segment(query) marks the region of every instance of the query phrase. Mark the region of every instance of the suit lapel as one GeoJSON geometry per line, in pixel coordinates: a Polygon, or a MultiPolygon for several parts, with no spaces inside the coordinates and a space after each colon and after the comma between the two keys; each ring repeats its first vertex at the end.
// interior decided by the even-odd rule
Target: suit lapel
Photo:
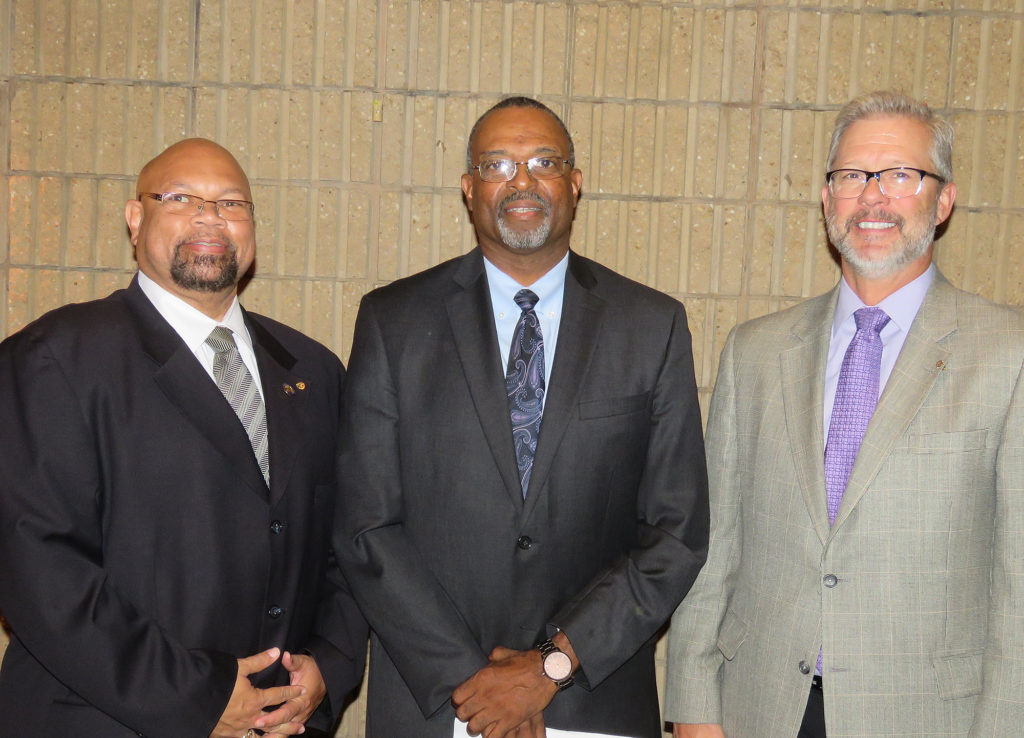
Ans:
{"type": "Polygon", "coordinates": [[[168,399],[223,457],[254,492],[266,499],[267,489],[247,436],[236,415],[206,371],[171,326],[160,314],[139,287],[136,278],[126,290],[126,303],[138,322],[140,339],[143,349],[157,365],[154,375],[154,380],[168,399]]]}
{"type": "Polygon", "coordinates": [[[523,501],[516,462],[504,380],[498,357],[502,356],[498,346],[491,302],[481,253],[478,248],[463,258],[453,278],[460,287],[447,297],[445,303],[458,355],[482,429],[510,499],[520,509],[523,501]]]}
{"type": "MultiPolygon", "coordinates": [[[[265,328],[246,313],[246,323],[252,338],[259,371],[267,417],[268,431],[270,442],[270,500],[273,505],[282,497],[287,486],[303,436],[302,416],[308,394],[307,381],[291,372],[296,360],[265,328]]],[[[255,460],[250,448],[250,456],[255,460]]]]}
{"type": "Polygon", "coordinates": [[[941,340],[957,329],[956,290],[937,271],[935,278],[915,319],[864,436],[833,526],[834,531],[846,520],[871,483],[896,443],[916,416],[951,353],[940,345],[941,340]]]}
{"type": "Polygon", "coordinates": [[[823,418],[823,388],[832,320],[838,295],[837,287],[831,293],[811,302],[802,317],[793,327],[793,335],[798,343],[780,354],[780,364],[783,404],[790,447],[802,494],[813,526],[821,541],[825,541],[830,533],[826,502],[824,469],[823,418]]]}
{"type": "Polygon", "coordinates": [[[561,440],[577,405],[580,389],[598,342],[606,302],[591,291],[596,281],[586,264],[570,251],[569,266],[566,275],[562,309],[555,360],[547,386],[541,427],[530,484],[526,498],[526,515],[535,507],[550,472],[561,440]]]}

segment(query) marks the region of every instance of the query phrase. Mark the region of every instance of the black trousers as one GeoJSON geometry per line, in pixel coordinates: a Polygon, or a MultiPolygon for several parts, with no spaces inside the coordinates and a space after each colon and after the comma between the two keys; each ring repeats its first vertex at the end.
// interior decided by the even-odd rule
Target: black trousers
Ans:
{"type": "Polygon", "coordinates": [[[823,692],[820,686],[813,686],[810,690],[803,720],[797,738],[827,738],[825,722],[823,692]]]}

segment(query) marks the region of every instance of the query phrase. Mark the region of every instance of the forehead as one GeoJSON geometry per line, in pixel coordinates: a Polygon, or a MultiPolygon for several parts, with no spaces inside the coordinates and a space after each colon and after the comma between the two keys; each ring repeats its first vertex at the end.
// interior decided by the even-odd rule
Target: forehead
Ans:
{"type": "Polygon", "coordinates": [[[194,194],[212,195],[241,194],[250,200],[250,190],[247,178],[234,159],[221,149],[205,146],[184,146],[170,150],[153,162],[153,166],[143,175],[144,182],[140,182],[140,190],[153,191],[180,188],[194,194]]]}
{"type": "Polygon", "coordinates": [[[568,139],[555,118],[544,110],[522,107],[513,107],[498,110],[488,114],[480,124],[472,145],[472,153],[476,155],[486,151],[496,153],[522,151],[530,152],[541,149],[548,149],[564,155],[568,149],[568,139]]]}
{"type": "Polygon", "coordinates": [[[850,125],[841,137],[832,168],[853,167],[862,163],[882,163],[927,168],[931,168],[930,151],[932,140],[930,129],[922,122],[916,119],[896,116],[879,116],[859,120],[850,125]]]}

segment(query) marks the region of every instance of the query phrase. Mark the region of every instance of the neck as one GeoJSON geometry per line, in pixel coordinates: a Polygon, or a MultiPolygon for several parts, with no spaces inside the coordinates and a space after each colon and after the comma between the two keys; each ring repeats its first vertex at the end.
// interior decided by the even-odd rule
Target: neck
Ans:
{"type": "Polygon", "coordinates": [[[559,263],[568,251],[568,245],[555,249],[545,247],[529,252],[512,252],[505,248],[492,249],[481,244],[481,249],[484,255],[493,265],[525,287],[529,286],[542,277],[559,263]]]}
{"type": "Polygon", "coordinates": [[[931,249],[928,253],[905,267],[902,271],[890,276],[879,278],[869,278],[860,274],[847,262],[843,260],[841,266],[843,276],[856,295],[868,306],[875,306],[887,297],[913,281],[927,270],[931,263],[931,249]]]}

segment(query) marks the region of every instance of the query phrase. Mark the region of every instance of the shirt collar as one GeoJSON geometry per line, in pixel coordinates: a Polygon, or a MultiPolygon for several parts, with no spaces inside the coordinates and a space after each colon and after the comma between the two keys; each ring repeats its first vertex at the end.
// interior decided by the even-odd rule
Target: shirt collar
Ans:
{"type": "MultiPolygon", "coordinates": [[[[907,332],[914,320],[934,279],[935,267],[932,262],[922,274],[885,298],[875,306],[883,309],[890,318],[890,322],[901,331],[907,332]]],[[[844,322],[851,319],[855,311],[866,306],[843,277],[840,282],[839,294],[832,329],[832,337],[836,335],[844,322]]]]}
{"type": "MultiPolygon", "coordinates": [[[[538,296],[538,306],[542,305],[546,299],[560,293],[563,288],[568,265],[569,256],[568,251],[559,262],[531,285],[522,285],[509,275],[502,271],[484,256],[484,264],[493,304],[500,304],[507,303],[515,307],[514,295],[526,286],[538,296]]],[[[534,308],[539,312],[541,308],[534,308]]]]}
{"type": "Polygon", "coordinates": [[[168,291],[140,270],[138,276],[139,285],[146,296],[162,316],[179,335],[193,353],[202,346],[213,329],[219,325],[227,326],[236,337],[236,341],[241,340],[252,350],[252,342],[245,325],[243,314],[236,294],[223,318],[219,321],[212,319],[190,304],[168,291]]]}

